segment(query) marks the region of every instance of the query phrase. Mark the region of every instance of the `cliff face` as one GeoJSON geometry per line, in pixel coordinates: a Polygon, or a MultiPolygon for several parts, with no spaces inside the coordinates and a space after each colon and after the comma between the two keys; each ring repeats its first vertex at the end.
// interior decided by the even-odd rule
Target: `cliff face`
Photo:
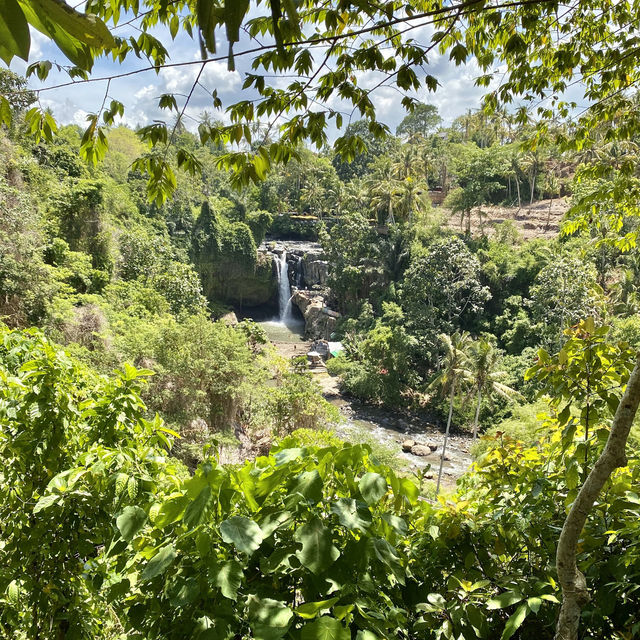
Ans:
{"type": "Polygon", "coordinates": [[[260,253],[254,268],[248,268],[242,264],[236,265],[226,264],[224,271],[224,279],[213,277],[211,281],[211,288],[205,293],[210,297],[218,300],[222,299],[225,303],[241,308],[248,308],[264,306],[273,306],[277,308],[278,302],[277,279],[273,272],[272,257],[260,253]]]}
{"type": "Polygon", "coordinates": [[[251,230],[246,223],[226,220],[221,214],[204,202],[192,235],[191,257],[197,270],[201,277],[204,295],[212,302],[216,301],[242,308],[270,305],[277,305],[277,280],[273,272],[271,257],[258,252],[251,230]]]}
{"type": "Polygon", "coordinates": [[[326,306],[324,297],[311,291],[299,290],[293,294],[292,303],[298,307],[302,313],[305,321],[305,335],[310,338],[316,338],[328,340],[332,338],[340,314],[330,309],[326,306]]]}
{"type": "Polygon", "coordinates": [[[321,251],[317,252],[307,252],[302,256],[301,263],[303,282],[306,287],[312,287],[317,285],[322,286],[326,286],[328,281],[328,274],[329,270],[328,261],[324,259],[324,254],[321,251]]]}

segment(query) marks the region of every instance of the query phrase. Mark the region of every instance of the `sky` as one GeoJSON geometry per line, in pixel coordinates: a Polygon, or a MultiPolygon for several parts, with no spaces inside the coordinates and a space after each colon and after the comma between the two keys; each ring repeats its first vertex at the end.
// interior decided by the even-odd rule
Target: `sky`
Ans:
{"type": "MultiPolygon", "coordinates": [[[[121,101],[125,107],[124,123],[132,127],[148,125],[155,120],[170,120],[174,114],[158,109],[158,97],[165,93],[187,94],[190,89],[200,66],[195,64],[191,66],[162,69],[159,74],[150,71],[112,80],[109,89],[109,97],[121,101]]],[[[480,74],[474,62],[464,66],[457,66],[447,58],[434,53],[429,62],[427,72],[436,77],[441,85],[435,93],[428,92],[424,87],[414,96],[420,100],[435,105],[438,109],[445,126],[464,113],[478,108],[485,89],[474,86],[474,79],[480,74]]],[[[242,90],[245,73],[249,68],[250,60],[249,56],[236,58],[237,71],[228,72],[226,62],[210,62],[205,69],[200,83],[209,90],[197,86],[186,111],[185,126],[195,131],[200,114],[206,109],[216,117],[228,121],[226,114],[214,112],[210,91],[215,89],[225,105],[247,98],[247,92],[242,90]]],[[[41,106],[51,108],[59,123],[85,125],[87,114],[98,112],[105,96],[107,81],[100,81],[40,92],[41,106]]],[[[379,120],[390,126],[393,132],[406,114],[400,103],[401,96],[395,89],[382,87],[373,94],[379,120]]],[[[157,31],[153,34],[167,44],[172,62],[197,61],[201,58],[198,42],[182,32],[172,43],[168,33],[157,31]]],[[[64,65],[69,65],[62,53],[43,35],[32,30],[32,46],[30,61],[47,60],[64,65]]],[[[131,55],[121,64],[103,59],[97,61],[91,76],[101,77],[130,72],[148,66],[148,62],[131,55]]],[[[55,66],[44,84],[32,75],[29,81],[30,88],[39,89],[70,81],[66,73],[56,71],[55,66]]],[[[422,27],[411,33],[415,40],[428,42],[431,27],[422,27]]],[[[17,73],[24,74],[27,64],[15,58],[10,68],[17,73]]],[[[366,85],[377,81],[375,74],[362,74],[358,81],[366,85]]],[[[255,45],[244,35],[234,51],[255,45]]],[[[226,43],[221,41],[218,51],[226,51],[226,43]]],[[[315,58],[320,60],[322,50],[317,50],[315,58]]],[[[342,105],[334,101],[331,105],[339,109],[342,105]]],[[[336,131],[330,131],[330,137],[336,137],[336,131]]],[[[182,105],[183,99],[177,96],[178,104],[182,105]]],[[[116,31],[117,35],[124,35],[124,30],[116,31]]],[[[276,86],[284,80],[275,79],[276,86]]]]}

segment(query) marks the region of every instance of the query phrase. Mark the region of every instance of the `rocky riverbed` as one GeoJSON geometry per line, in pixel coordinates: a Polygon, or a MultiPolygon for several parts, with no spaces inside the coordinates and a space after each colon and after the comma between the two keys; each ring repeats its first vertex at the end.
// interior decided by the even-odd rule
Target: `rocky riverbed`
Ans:
{"type": "MultiPolygon", "coordinates": [[[[393,458],[395,463],[407,474],[430,466],[426,477],[437,477],[444,434],[442,428],[413,416],[408,416],[402,413],[364,405],[341,394],[337,378],[330,376],[322,366],[313,370],[315,381],[321,386],[325,398],[339,408],[344,421],[335,428],[337,435],[347,441],[369,443],[387,458],[393,458]]],[[[473,459],[470,453],[471,435],[455,432],[449,438],[445,456],[442,485],[448,489],[453,489],[457,479],[467,471],[473,459]]],[[[305,354],[309,349],[312,342],[301,339],[300,326],[287,328],[271,323],[266,329],[278,352],[287,357],[305,354]]]]}
{"type": "MultiPolygon", "coordinates": [[[[339,408],[345,421],[334,429],[338,436],[350,442],[365,442],[380,450],[387,456],[393,456],[402,470],[412,472],[430,467],[426,475],[427,479],[437,478],[444,437],[443,429],[416,417],[407,416],[397,412],[363,405],[356,401],[344,397],[337,392],[328,394],[326,398],[339,408]]],[[[467,471],[473,460],[470,452],[471,438],[468,434],[453,433],[449,438],[444,460],[442,485],[446,488],[454,489],[456,480],[467,471]]],[[[324,373],[319,373],[316,378],[324,376],[331,377],[324,373]]]]}

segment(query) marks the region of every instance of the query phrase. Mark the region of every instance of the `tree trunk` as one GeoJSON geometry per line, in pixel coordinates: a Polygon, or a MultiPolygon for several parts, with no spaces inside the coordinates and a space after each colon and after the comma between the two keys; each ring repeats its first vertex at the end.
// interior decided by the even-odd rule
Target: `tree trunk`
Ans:
{"type": "Polygon", "coordinates": [[[479,417],[481,402],[481,391],[482,390],[478,389],[477,396],[477,403],[475,415],[473,434],[474,441],[477,437],[478,425],[479,421],[479,417]]]}
{"type": "Polygon", "coordinates": [[[536,174],[535,169],[533,169],[531,174],[530,183],[531,190],[530,195],[530,206],[533,204],[535,191],[536,174]]]}
{"type": "Polygon", "coordinates": [[[517,192],[518,204],[518,209],[522,208],[521,207],[521,197],[519,181],[516,175],[515,180],[517,192]]]}
{"type": "Polygon", "coordinates": [[[443,470],[443,466],[449,434],[452,417],[454,397],[455,395],[455,381],[452,386],[450,398],[450,404],[448,417],[445,434],[441,456],[440,461],[438,477],[436,491],[436,495],[438,495],[440,490],[441,480],[443,470]]]}
{"type": "Polygon", "coordinates": [[[640,402],[640,353],[629,379],[625,392],[616,411],[607,443],[579,492],[566,519],[559,539],[556,556],[556,564],[559,582],[562,588],[563,598],[556,629],[555,640],[577,640],[582,607],[590,600],[584,575],[577,568],[576,556],[580,536],[588,516],[600,492],[614,470],[627,464],[625,449],[630,430],[640,402]]]}

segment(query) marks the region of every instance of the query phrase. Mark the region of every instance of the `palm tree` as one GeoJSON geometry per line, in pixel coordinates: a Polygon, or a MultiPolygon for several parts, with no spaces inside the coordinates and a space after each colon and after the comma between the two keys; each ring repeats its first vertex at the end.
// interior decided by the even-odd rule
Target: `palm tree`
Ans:
{"type": "Polygon", "coordinates": [[[436,491],[436,496],[439,492],[445,455],[449,436],[454,402],[456,391],[469,380],[470,373],[467,368],[468,360],[468,350],[471,342],[469,332],[456,332],[452,335],[440,334],[439,339],[444,348],[444,353],[439,362],[440,372],[436,378],[430,383],[430,388],[439,388],[443,395],[449,394],[449,411],[440,462],[436,491]]]}
{"type": "Polygon", "coordinates": [[[619,315],[626,316],[631,316],[637,314],[640,309],[640,300],[638,294],[637,278],[633,269],[625,269],[622,272],[618,281],[611,286],[611,294],[610,298],[614,304],[614,312],[619,315]]]}
{"type": "Polygon", "coordinates": [[[498,370],[500,354],[488,340],[481,339],[473,343],[469,350],[469,367],[472,381],[471,385],[476,394],[476,408],[473,432],[473,439],[477,437],[480,408],[483,394],[490,395],[495,393],[509,400],[521,394],[499,381],[505,376],[506,372],[498,370]]]}
{"type": "Polygon", "coordinates": [[[416,148],[412,145],[407,145],[393,160],[391,166],[391,170],[395,178],[400,181],[404,180],[409,177],[414,178],[416,173],[417,165],[416,148]]]}
{"type": "Polygon", "coordinates": [[[408,177],[401,182],[400,209],[402,212],[402,218],[412,224],[414,218],[414,214],[420,214],[428,209],[428,185],[422,181],[418,182],[408,177]]]}
{"type": "Polygon", "coordinates": [[[403,197],[397,180],[390,169],[386,169],[367,181],[367,185],[370,189],[371,201],[371,207],[384,216],[385,214],[387,224],[395,224],[394,210],[403,197]]]}
{"type": "Polygon", "coordinates": [[[521,163],[522,168],[526,173],[528,178],[530,189],[530,206],[533,204],[536,186],[536,179],[542,167],[542,161],[539,153],[537,150],[527,152],[524,156],[521,163]]]}
{"type": "Polygon", "coordinates": [[[342,192],[339,197],[338,208],[338,213],[349,212],[367,212],[370,202],[369,190],[366,183],[360,178],[356,177],[346,184],[340,183],[342,192]]]}
{"type": "Polygon", "coordinates": [[[327,198],[325,190],[316,177],[312,175],[301,189],[300,198],[300,203],[302,208],[307,210],[311,214],[322,218],[323,207],[325,207],[327,198]]]}

